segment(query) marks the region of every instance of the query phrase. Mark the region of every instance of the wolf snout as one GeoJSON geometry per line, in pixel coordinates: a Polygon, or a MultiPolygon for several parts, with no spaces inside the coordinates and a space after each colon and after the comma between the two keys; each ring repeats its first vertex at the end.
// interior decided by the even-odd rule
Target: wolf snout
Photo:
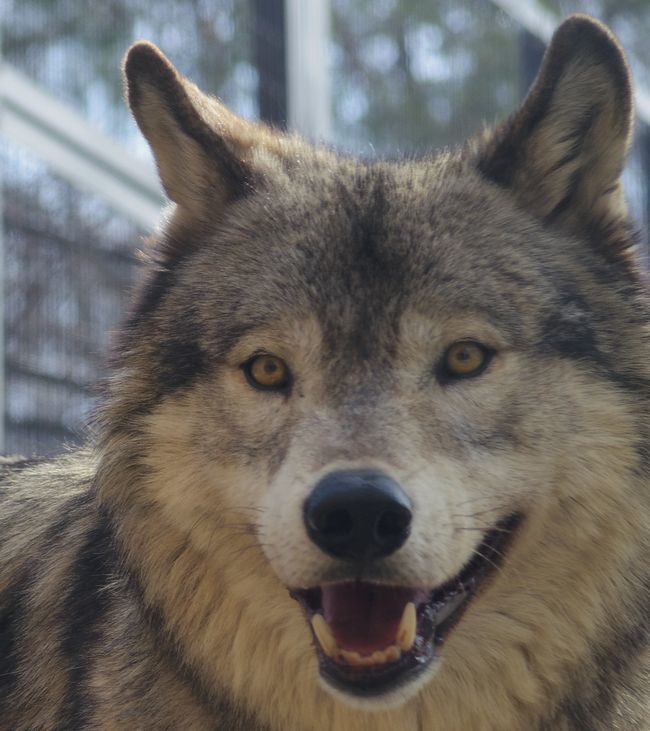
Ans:
{"type": "Polygon", "coordinates": [[[309,538],[324,552],[336,558],[353,562],[364,562],[385,557],[393,553],[403,545],[410,533],[412,517],[412,502],[396,481],[382,472],[366,470],[344,470],[329,473],[318,482],[304,504],[304,521],[309,538]]]}

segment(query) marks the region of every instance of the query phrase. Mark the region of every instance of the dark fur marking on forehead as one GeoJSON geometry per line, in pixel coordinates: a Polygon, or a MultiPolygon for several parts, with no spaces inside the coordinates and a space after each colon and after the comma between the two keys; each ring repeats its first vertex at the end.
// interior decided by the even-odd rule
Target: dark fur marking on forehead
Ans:
{"type": "Polygon", "coordinates": [[[386,219],[389,209],[389,201],[387,190],[386,172],[379,168],[363,168],[357,172],[352,184],[342,181],[339,187],[339,197],[344,215],[345,237],[344,245],[345,249],[343,262],[347,267],[348,283],[354,287],[378,283],[387,284],[399,271],[399,259],[386,244],[387,236],[386,219]]]}
{"type": "Polygon", "coordinates": [[[352,245],[357,247],[357,256],[358,260],[374,268],[378,267],[382,269],[385,264],[385,253],[380,251],[380,246],[385,240],[385,224],[384,220],[387,210],[387,202],[384,176],[380,171],[374,170],[372,174],[360,175],[356,182],[356,191],[359,196],[360,203],[355,211],[350,211],[353,226],[352,245]]]}
{"type": "Polygon", "coordinates": [[[350,359],[365,361],[377,350],[377,333],[373,323],[383,322],[387,328],[392,324],[385,316],[387,307],[393,307],[403,292],[401,285],[404,270],[399,255],[388,246],[386,220],[389,209],[386,174],[381,168],[363,168],[358,171],[352,183],[342,179],[339,186],[339,199],[342,212],[339,247],[330,256],[325,277],[319,270],[316,280],[321,282],[319,312],[324,342],[323,354],[327,361],[335,354],[345,351],[350,359]]]}

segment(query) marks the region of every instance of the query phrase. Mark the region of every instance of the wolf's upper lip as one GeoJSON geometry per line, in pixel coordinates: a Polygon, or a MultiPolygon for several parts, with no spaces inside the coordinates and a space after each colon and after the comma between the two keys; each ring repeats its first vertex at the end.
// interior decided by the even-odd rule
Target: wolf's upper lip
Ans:
{"type": "Polygon", "coordinates": [[[453,626],[458,622],[474,595],[501,562],[506,548],[522,518],[521,514],[513,514],[487,532],[471,558],[458,575],[434,589],[384,585],[358,581],[324,585],[308,589],[294,589],[289,593],[304,607],[311,624],[320,661],[321,673],[333,685],[347,692],[359,695],[376,695],[394,688],[427,666],[453,626]]]}

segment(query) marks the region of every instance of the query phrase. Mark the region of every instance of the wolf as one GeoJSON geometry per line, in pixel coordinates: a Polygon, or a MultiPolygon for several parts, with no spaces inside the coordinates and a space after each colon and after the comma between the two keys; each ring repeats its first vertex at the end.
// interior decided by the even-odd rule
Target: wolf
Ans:
{"type": "Polygon", "coordinates": [[[5,459],[0,486],[0,727],[4,729],[223,729],[237,731],[636,731],[650,729],[649,572],[650,505],[650,309],[635,227],[627,212],[620,179],[634,118],[630,74],[618,41],[603,24],[580,14],[567,19],[555,33],[531,92],[513,115],[460,147],[414,161],[361,161],[238,117],[179,74],[155,46],[139,41],[127,53],[124,69],[130,109],[153,151],[171,207],[144,251],[146,273],[117,340],[89,445],[49,461],[5,459]]]}

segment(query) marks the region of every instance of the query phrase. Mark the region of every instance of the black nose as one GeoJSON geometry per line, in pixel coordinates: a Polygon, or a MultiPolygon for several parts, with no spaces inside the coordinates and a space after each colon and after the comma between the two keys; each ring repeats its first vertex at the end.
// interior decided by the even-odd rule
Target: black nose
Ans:
{"type": "Polygon", "coordinates": [[[310,539],[327,554],[340,559],[357,562],[386,557],[403,545],[409,535],[412,516],[412,504],[408,497],[395,481],[381,472],[361,470],[331,472],[319,481],[306,501],[304,507],[304,521],[310,539]]]}

